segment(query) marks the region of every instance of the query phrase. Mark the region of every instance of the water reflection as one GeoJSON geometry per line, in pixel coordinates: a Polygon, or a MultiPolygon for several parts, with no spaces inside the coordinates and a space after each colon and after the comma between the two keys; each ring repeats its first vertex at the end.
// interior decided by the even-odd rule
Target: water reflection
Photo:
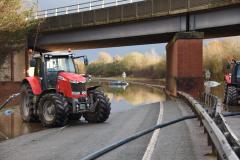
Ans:
{"type": "MultiPolygon", "coordinates": [[[[127,86],[123,87],[124,86],[111,86],[107,83],[101,83],[102,89],[109,97],[112,105],[111,104],[112,109],[111,112],[118,112],[125,111],[134,107],[145,104],[162,101],[165,100],[165,96],[164,92],[158,89],[148,87],[144,86],[131,84],[127,86]]],[[[11,138],[25,134],[38,131],[44,129],[41,125],[40,123],[24,123],[21,119],[19,110],[19,106],[7,106],[15,112],[12,116],[8,116],[4,115],[3,110],[0,114],[0,141],[9,138],[11,138]]],[[[89,85],[93,85],[97,83],[93,83],[89,85]]]]}
{"type": "Polygon", "coordinates": [[[163,101],[166,99],[165,93],[159,89],[147,87],[145,86],[132,84],[128,86],[127,87],[126,89],[122,88],[118,88],[114,87],[115,88],[110,87],[106,84],[102,84],[102,87],[104,91],[109,97],[111,101],[112,105],[112,108],[113,112],[121,111],[127,109],[129,109],[133,107],[156,102],[163,101]]]}
{"type": "Polygon", "coordinates": [[[43,128],[40,123],[23,123],[21,118],[20,115],[19,106],[12,106],[13,114],[7,116],[3,113],[5,112],[0,112],[0,136],[2,139],[6,139],[11,138],[25,134],[37,131],[44,129],[43,128]]]}

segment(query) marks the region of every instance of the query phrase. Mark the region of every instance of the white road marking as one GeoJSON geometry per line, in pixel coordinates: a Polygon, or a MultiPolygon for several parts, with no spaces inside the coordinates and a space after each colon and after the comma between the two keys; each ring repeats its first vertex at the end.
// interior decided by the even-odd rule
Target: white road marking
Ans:
{"type": "MultiPolygon", "coordinates": [[[[161,129],[158,129],[154,131],[152,135],[151,139],[146,150],[142,159],[143,160],[151,160],[152,155],[156,144],[157,142],[160,130],[161,129]]],[[[160,109],[158,118],[157,123],[157,125],[161,123],[162,123],[163,115],[164,106],[162,102],[160,102],[160,109]]]]}

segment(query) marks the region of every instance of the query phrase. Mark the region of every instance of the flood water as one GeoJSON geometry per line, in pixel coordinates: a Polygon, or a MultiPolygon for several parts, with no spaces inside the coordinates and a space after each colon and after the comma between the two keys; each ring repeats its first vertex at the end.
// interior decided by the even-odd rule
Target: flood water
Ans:
{"type": "MultiPolygon", "coordinates": [[[[141,105],[157,102],[158,102],[166,99],[165,94],[162,90],[145,86],[139,85],[131,84],[125,87],[117,86],[111,86],[107,84],[109,83],[101,83],[102,88],[101,89],[107,94],[110,99],[111,103],[111,108],[112,108],[111,112],[122,112],[141,105]]],[[[15,113],[10,116],[6,116],[4,113],[4,110],[0,112],[0,141],[1,141],[19,136],[25,134],[42,130],[47,128],[43,128],[40,123],[24,123],[21,119],[19,110],[19,106],[8,106],[7,108],[12,110],[15,113]]]]}

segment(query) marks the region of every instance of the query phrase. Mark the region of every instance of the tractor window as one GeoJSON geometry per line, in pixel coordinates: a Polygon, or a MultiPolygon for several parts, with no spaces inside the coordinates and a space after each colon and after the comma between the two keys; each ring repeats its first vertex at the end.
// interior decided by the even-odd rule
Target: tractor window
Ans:
{"type": "Polygon", "coordinates": [[[73,61],[71,58],[51,58],[51,59],[47,61],[47,71],[50,72],[54,72],[63,71],[75,73],[75,69],[73,61]]]}
{"type": "Polygon", "coordinates": [[[72,58],[66,58],[68,57],[61,58],[57,57],[59,58],[52,58],[47,61],[47,74],[48,88],[54,88],[56,87],[57,77],[58,71],[62,71],[76,73],[75,70],[74,64],[72,58]]]}

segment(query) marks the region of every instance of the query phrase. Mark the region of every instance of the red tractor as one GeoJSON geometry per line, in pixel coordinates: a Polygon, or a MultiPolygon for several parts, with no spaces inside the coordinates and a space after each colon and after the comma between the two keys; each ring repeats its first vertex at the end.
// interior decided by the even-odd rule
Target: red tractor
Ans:
{"type": "Polygon", "coordinates": [[[51,52],[47,53],[35,54],[30,62],[30,67],[34,67],[34,76],[25,78],[22,83],[21,94],[21,100],[20,111],[23,121],[28,122],[40,120],[43,125],[47,127],[64,126],[69,119],[74,120],[78,120],[82,115],[88,122],[97,123],[103,122],[108,119],[111,109],[109,99],[103,92],[96,90],[100,86],[87,87],[86,84],[88,76],[77,74],[77,68],[74,62],[75,59],[83,59],[86,66],[88,64],[88,60],[86,56],[80,56],[76,57],[70,53],[58,53],[51,52]]]}
{"type": "Polygon", "coordinates": [[[237,61],[233,60],[232,64],[231,62],[231,67],[227,67],[231,70],[229,74],[225,75],[225,82],[224,99],[224,103],[225,103],[232,106],[234,105],[238,105],[240,98],[240,61],[237,61]]]}

